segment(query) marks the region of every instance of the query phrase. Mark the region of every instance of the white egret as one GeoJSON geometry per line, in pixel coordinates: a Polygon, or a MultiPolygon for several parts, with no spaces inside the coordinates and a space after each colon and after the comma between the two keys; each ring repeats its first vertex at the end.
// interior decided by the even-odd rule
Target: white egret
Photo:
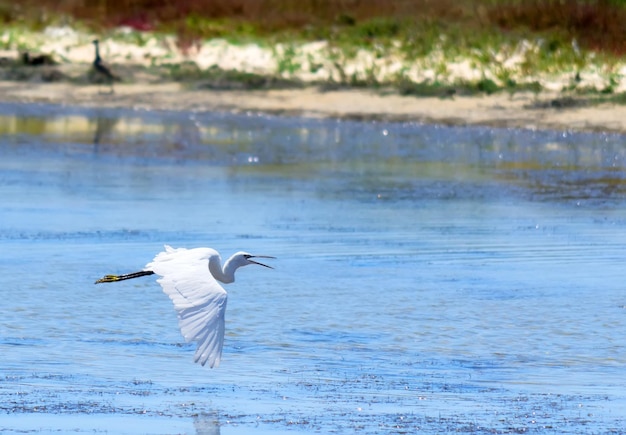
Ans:
{"type": "Polygon", "coordinates": [[[231,283],[235,281],[235,271],[240,267],[255,264],[269,268],[273,268],[252,259],[257,258],[276,258],[271,256],[254,255],[244,252],[238,252],[231,256],[222,266],[220,254],[212,248],[177,249],[165,245],[165,251],[161,252],[141,271],[123,275],[106,275],[95,283],[115,282],[155,274],[161,276],[158,280],[164,292],[171,299],[178,314],[179,326],[184,339],[188,342],[197,341],[197,349],[193,360],[204,366],[207,362],[211,368],[218,366],[221,359],[225,327],[225,313],[227,302],[227,293],[218,282],[231,283]]]}

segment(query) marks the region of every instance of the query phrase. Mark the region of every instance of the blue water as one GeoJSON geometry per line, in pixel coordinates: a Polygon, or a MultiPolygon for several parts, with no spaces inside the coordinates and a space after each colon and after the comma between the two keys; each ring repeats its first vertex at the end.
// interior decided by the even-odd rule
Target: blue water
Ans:
{"type": "Polygon", "coordinates": [[[59,432],[262,434],[269,433],[620,433],[626,431],[626,268],[626,136],[270,117],[253,114],[181,113],[0,104],[0,292],[0,431],[4,433],[59,432]],[[228,286],[227,332],[222,365],[212,370],[193,363],[194,346],[183,343],[171,303],[152,277],[97,286],[92,283],[104,274],[140,270],[166,244],[184,247],[210,246],[227,255],[240,250],[277,257],[274,270],[250,267],[238,271],[237,282],[228,286]]]}

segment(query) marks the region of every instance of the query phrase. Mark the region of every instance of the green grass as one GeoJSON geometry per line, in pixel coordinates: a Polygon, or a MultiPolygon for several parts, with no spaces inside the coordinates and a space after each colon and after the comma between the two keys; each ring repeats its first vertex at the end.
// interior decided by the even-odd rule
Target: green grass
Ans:
{"type": "Polygon", "coordinates": [[[189,86],[199,89],[232,90],[252,90],[269,89],[296,88],[302,85],[299,81],[267,76],[234,70],[227,70],[221,69],[216,66],[211,67],[205,70],[200,70],[195,63],[191,62],[185,63],[164,65],[162,71],[162,77],[189,84],[189,86]]]}
{"type": "MultiPolygon", "coordinates": [[[[313,73],[322,69],[324,61],[333,65],[334,75],[328,81],[342,86],[393,87],[403,94],[448,96],[469,93],[535,91],[540,84],[538,77],[562,74],[588,76],[590,70],[601,70],[606,83],[593,91],[606,94],[614,93],[623,78],[616,71],[615,65],[623,64],[626,53],[626,0],[393,0],[356,0],[349,2],[333,0],[191,0],[177,3],[148,0],[78,0],[60,3],[54,0],[24,0],[18,3],[0,0],[0,22],[8,29],[19,27],[35,30],[66,23],[141,45],[153,34],[176,34],[179,45],[184,51],[201,41],[211,38],[223,38],[234,44],[253,42],[266,47],[272,47],[277,64],[276,76],[261,78],[244,73],[208,71],[195,71],[187,64],[169,71],[174,79],[219,81],[226,75],[228,84],[238,79],[250,86],[277,86],[298,85],[297,75],[303,71],[313,73]],[[474,81],[449,78],[455,63],[468,60],[479,73],[474,81]],[[402,62],[401,71],[382,80],[377,61],[392,56],[402,62]],[[304,43],[318,40],[329,41],[323,60],[299,52],[304,43]],[[351,62],[364,49],[375,59],[360,72],[349,73],[351,62]],[[434,71],[434,77],[426,78],[410,75],[415,66],[434,71]],[[113,30],[121,24],[136,30],[122,34],[113,30]],[[506,61],[515,55],[522,59],[516,64],[506,61]]],[[[29,48],[17,36],[3,45],[29,48]]],[[[563,91],[577,91],[578,84],[574,80],[563,91]]]]}
{"type": "Polygon", "coordinates": [[[151,0],[112,0],[59,2],[55,0],[23,0],[19,2],[0,0],[0,22],[4,24],[20,22],[34,29],[39,29],[71,20],[80,22],[100,31],[125,24],[140,31],[153,30],[177,33],[184,39],[272,37],[309,40],[323,39],[335,42],[369,46],[402,38],[415,54],[423,53],[443,33],[460,42],[463,49],[473,46],[476,38],[507,36],[512,38],[529,37],[544,37],[557,44],[576,39],[582,48],[624,54],[626,35],[626,0],[394,0],[356,0],[349,2],[336,0],[189,0],[176,4],[151,0]]]}

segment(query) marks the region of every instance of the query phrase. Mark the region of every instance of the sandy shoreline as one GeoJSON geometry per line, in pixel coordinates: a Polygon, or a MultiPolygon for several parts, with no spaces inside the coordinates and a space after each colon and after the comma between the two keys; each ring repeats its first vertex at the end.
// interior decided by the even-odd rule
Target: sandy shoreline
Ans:
{"type": "Polygon", "coordinates": [[[324,91],[315,87],[281,90],[203,90],[189,89],[178,83],[149,84],[141,83],[116,85],[114,94],[99,93],[99,86],[62,83],[36,83],[1,81],[0,86],[0,101],[24,103],[45,103],[89,107],[128,108],[151,110],[190,111],[225,111],[240,112],[251,111],[287,115],[313,117],[334,117],[348,119],[372,119],[396,121],[411,121],[452,125],[478,125],[521,128],[626,133],[626,106],[607,104],[588,106],[574,104],[567,107],[556,107],[549,102],[563,97],[559,94],[542,94],[538,97],[531,93],[510,95],[502,94],[478,96],[457,96],[450,98],[403,96],[391,93],[387,94],[371,90],[340,90],[324,91]]]}
{"type": "Polygon", "coordinates": [[[0,52],[0,102],[39,102],[77,106],[134,108],[181,111],[253,111],[298,116],[426,122],[447,124],[626,133],[626,105],[588,103],[585,99],[597,100],[605,88],[611,90],[608,96],[626,92],[626,84],[617,79],[626,76],[626,64],[606,64],[590,54],[584,63],[575,68],[568,64],[549,72],[541,68],[528,71],[520,65],[536,65],[541,41],[521,40],[514,44],[488,48],[481,61],[476,61],[476,53],[446,56],[440,47],[435,47],[422,57],[407,56],[400,39],[382,50],[360,47],[356,50],[343,51],[328,41],[265,43],[258,42],[234,43],[220,38],[207,40],[183,52],[173,36],[121,28],[100,40],[99,48],[104,61],[122,80],[113,95],[100,94],[91,74],[95,52],[92,40],[98,36],[66,26],[48,27],[39,33],[18,28],[5,30],[0,36],[5,46],[0,52]],[[393,90],[401,80],[437,91],[433,83],[441,83],[441,93],[454,88],[460,92],[452,97],[404,96],[393,90]],[[510,89],[503,82],[505,76],[517,84],[513,97],[505,92],[467,96],[461,95],[466,86],[487,78],[499,89],[510,89]],[[34,66],[24,64],[24,51],[31,55],[46,54],[54,64],[34,66]],[[354,83],[372,83],[389,87],[390,91],[346,87],[354,83]],[[256,90],[264,80],[290,87],[256,90]],[[347,86],[338,90],[322,90],[318,85],[333,87],[339,83],[347,86]],[[575,92],[586,89],[596,91],[580,94],[575,92]],[[538,95],[526,89],[542,89],[538,95]],[[540,87],[523,87],[531,83],[540,87]]]}

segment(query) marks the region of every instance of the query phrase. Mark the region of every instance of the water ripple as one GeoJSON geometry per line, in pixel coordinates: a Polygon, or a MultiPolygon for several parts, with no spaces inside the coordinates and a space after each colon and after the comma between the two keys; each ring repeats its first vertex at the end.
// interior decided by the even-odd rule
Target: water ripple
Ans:
{"type": "Polygon", "coordinates": [[[0,376],[0,431],[27,432],[205,433],[356,432],[363,433],[619,433],[626,424],[626,386],[621,368],[626,364],[623,268],[626,241],[625,136],[589,134],[321,120],[250,115],[126,111],[0,104],[0,217],[2,284],[0,346],[4,364],[0,376]],[[227,255],[240,249],[278,257],[274,271],[245,268],[229,288],[226,340],[221,368],[213,371],[193,364],[194,345],[183,342],[170,301],[153,278],[108,285],[93,285],[102,274],[136,271],[149,262],[165,243],[180,246],[212,246],[227,255]]]}

